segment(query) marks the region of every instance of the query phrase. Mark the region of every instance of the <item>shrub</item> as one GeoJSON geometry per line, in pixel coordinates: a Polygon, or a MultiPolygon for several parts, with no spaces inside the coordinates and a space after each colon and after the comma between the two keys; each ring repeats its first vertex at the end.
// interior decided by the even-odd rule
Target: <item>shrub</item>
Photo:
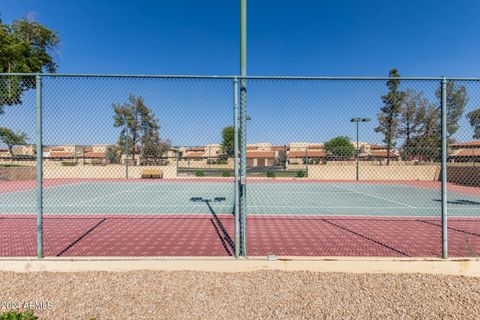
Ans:
{"type": "Polygon", "coordinates": [[[34,312],[29,311],[23,312],[13,311],[9,311],[4,313],[0,314],[0,320],[36,320],[39,318],[32,313],[34,312]]]}
{"type": "Polygon", "coordinates": [[[270,178],[275,178],[276,175],[274,171],[267,171],[266,176],[270,178]]]}
{"type": "Polygon", "coordinates": [[[222,176],[225,177],[230,177],[231,176],[231,172],[229,171],[223,171],[222,176]]]}
{"type": "Polygon", "coordinates": [[[75,166],[78,164],[75,162],[67,161],[63,161],[62,164],[62,166],[75,166]]]}
{"type": "Polygon", "coordinates": [[[224,165],[228,163],[227,160],[223,159],[208,159],[207,162],[207,164],[212,165],[224,165]]]}
{"type": "Polygon", "coordinates": [[[197,170],[195,175],[198,177],[204,177],[205,175],[204,171],[200,170],[197,170]]]}
{"type": "Polygon", "coordinates": [[[304,171],[297,171],[296,173],[296,177],[301,178],[305,177],[306,176],[306,172],[304,171]]]}

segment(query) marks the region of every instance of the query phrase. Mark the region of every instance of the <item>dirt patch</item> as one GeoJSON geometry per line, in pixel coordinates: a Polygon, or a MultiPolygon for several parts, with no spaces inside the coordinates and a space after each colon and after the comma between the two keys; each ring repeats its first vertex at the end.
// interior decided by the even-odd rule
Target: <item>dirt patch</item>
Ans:
{"type": "Polygon", "coordinates": [[[229,319],[392,319],[427,319],[442,318],[475,319],[480,313],[480,278],[422,275],[361,274],[264,271],[246,273],[160,272],[115,272],[68,273],[0,273],[0,301],[17,303],[34,302],[39,309],[35,312],[42,319],[229,319]]]}

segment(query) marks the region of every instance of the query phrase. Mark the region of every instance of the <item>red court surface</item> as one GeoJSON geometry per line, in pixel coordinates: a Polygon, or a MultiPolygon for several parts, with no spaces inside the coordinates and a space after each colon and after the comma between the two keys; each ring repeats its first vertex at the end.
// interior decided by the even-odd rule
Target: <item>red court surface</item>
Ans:
{"type": "MultiPolygon", "coordinates": [[[[45,215],[44,220],[44,256],[232,256],[234,252],[234,220],[232,216],[221,215],[131,216],[126,215],[114,216],[61,216],[45,215]]],[[[406,257],[439,257],[441,253],[441,228],[439,219],[421,218],[370,218],[291,216],[249,216],[247,220],[247,256],[383,256],[406,257]]],[[[36,256],[36,218],[32,215],[1,215],[0,220],[0,257],[36,256]]],[[[449,222],[449,256],[456,257],[480,256],[480,218],[451,218],[449,222]]]]}

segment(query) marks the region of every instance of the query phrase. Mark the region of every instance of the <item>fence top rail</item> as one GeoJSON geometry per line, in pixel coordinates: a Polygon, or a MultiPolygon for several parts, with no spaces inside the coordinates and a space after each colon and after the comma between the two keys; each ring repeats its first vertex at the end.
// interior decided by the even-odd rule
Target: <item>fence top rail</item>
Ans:
{"type": "Polygon", "coordinates": [[[37,76],[48,77],[73,77],[96,78],[148,78],[171,79],[235,79],[268,80],[386,80],[425,80],[435,80],[439,81],[444,80],[473,81],[480,81],[480,77],[445,77],[441,76],[433,77],[401,77],[395,78],[391,77],[357,76],[251,76],[229,75],[187,75],[135,74],[78,74],[56,73],[0,73],[0,77],[5,76],[29,76],[33,77],[37,76]]]}

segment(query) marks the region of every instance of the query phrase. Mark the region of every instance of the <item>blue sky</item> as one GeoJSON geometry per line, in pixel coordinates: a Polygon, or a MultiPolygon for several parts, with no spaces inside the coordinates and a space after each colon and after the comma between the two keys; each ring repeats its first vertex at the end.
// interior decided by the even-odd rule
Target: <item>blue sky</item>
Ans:
{"type": "MultiPolygon", "coordinates": [[[[248,4],[248,74],[253,75],[293,75],[384,76],[395,66],[403,76],[480,76],[480,41],[478,41],[480,1],[405,0],[319,1],[250,0],[248,4]]],[[[104,73],[229,75],[239,73],[239,0],[175,1],[78,1],[2,0],[0,11],[4,23],[28,15],[59,32],[62,42],[57,54],[58,73],[104,73]]],[[[265,90],[271,90],[269,95],[253,92],[255,85],[249,88],[252,120],[249,142],[269,141],[280,144],[295,140],[325,140],[336,134],[355,135],[348,118],[360,115],[373,117],[363,140],[378,142],[382,137],[372,132],[381,103],[382,86],[376,83],[371,93],[363,94],[358,84],[343,84],[331,87],[321,103],[317,101],[321,95],[307,99],[302,88],[285,97],[275,92],[279,88],[269,84],[259,84],[265,90]],[[315,113],[317,106],[328,110],[322,118],[315,113]],[[303,98],[295,102],[291,98],[296,95],[303,98]],[[340,99],[342,91],[349,99],[340,99]]],[[[158,88],[152,84],[147,102],[160,118],[164,137],[171,139],[174,144],[200,144],[218,141],[220,128],[231,122],[231,112],[223,110],[230,102],[229,84],[221,84],[217,90],[213,84],[203,91],[203,95],[211,94],[208,105],[196,106],[197,97],[170,97],[166,106],[165,99],[154,94],[158,88]],[[176,128],[186,123],[192,132],[187,136],[177,132],[176,128]],[[209,126],[200,125],[199,114],[192,112],[194,108],[209,119],[209,126]],[[211,112],[217,108],[223,112],[211,112]]],[[[46,100],[46,108],[56,109],[58,117],[66,117],[87,106],[111,109],[111,103],[125,101],[131,88],[126,84],[110,90],[107,82],[100,84],[105,88],[94,94],[84,91],[75,102],[68,99],[68,94],[76,85],[73,81],[61,85],[63,93],[46,100]]],[[[118,132],[92,135],[112,120],[108,114],[101,123],[93,108],[90,114],[79,114],[78,132],[72,134],[72,124],[65,124],[65,130],[51,133],[51,142],[84,143],[93,141],[112,142],[118,132]]],[[[4,120],[13,124],[20,117],[21,111],[4,115],[4,120]]],[[[480,97],[474,98],[472,89],[468,110],[480,105],[480,97]]],[[[463,135],[460,140],[468,140],[471,131],[465,127],[463,135]]],[[[435,90],[434,86],[425,84],[427,90],[435,90]]],[[[28,121],[25,130],[31,132],[31,126],[28,121]]],[[[187,90],[177,87],[178,94],[187,90]]]]}

